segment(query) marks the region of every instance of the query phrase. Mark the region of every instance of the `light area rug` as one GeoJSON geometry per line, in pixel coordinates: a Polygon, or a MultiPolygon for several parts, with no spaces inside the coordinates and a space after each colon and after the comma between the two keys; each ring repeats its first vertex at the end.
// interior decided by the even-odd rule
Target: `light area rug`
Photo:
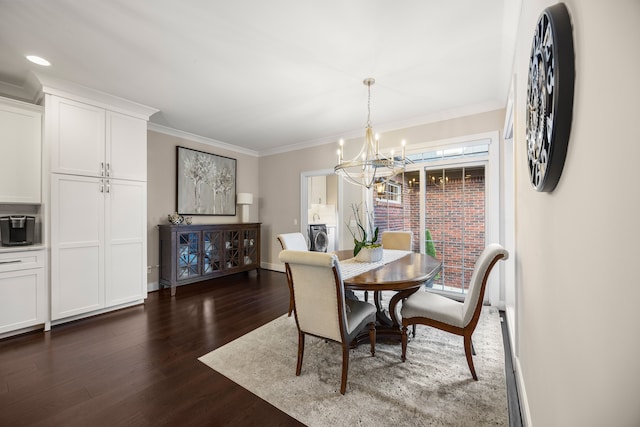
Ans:
{"type": "Polygon", "coordinates": [[[424,326],[418,326],[417,337],[409,342],[406,362],[401,362],[401,348],[399,344],[377,344],[375,357],[371,357],[369,345],[365,344],[351,350],[346,395],[340,395],[341,349],[339,344],[307,336],[301,376],[295,376],[297,352],[297,331],[294,318],[283,316],[199,358],[201,362],[308,426],[375,426],[384,425],[407,426],[508,426],[508,414],[504,365],[504,355],[499,314],[495,308],[484,307],[478,326],[473,336],[475,351],[474,362],[479,381],[473,381],[467,365],[461,337],[424,326]]]}

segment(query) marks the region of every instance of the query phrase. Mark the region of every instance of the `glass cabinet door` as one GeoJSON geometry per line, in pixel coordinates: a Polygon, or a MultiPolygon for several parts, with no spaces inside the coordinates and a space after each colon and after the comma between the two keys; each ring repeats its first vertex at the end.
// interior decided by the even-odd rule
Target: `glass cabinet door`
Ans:
{"type": "Polygon", "coordinates": [[[243,264],[246,265],[254,264],[257,259],[257,252],[256,254],[257,246],[257,230],[245,230],[242,232],[243,236],[243,264]]]}
{"type": "Polygon", "coordinates": [[[224,233],[225,237],[224,241],[225,247],[225,258],[226,268],[230,268],[239,267],[240,263],[239,238],[240,232],[238,231],[225,231],[224,233]]]}
{"type": "Polygon", "coordinates": [[[222,236],[222,232],[218,231],[203,231],[203,274],[209,274],[221,270],[223,267],[223,260],[221,246],[222,236]]]}
{"type": "Polygon", "coordinates": [[[178,280],[198,276],[200,275],[198,250],[199,246],[199,233],[197,232],[178,233],[178,261],[177,276],[178,280]]]}

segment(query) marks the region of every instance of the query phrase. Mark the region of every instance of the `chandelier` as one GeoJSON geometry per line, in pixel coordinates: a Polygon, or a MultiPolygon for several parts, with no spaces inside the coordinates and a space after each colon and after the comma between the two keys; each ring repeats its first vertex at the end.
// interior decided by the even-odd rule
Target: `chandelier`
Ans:
{"type": "Polygon", "coordinates": [[[351,160],[344,160],[344,140],[340,139],[340,147],[337,151],[338,159],[338,163],[334,168],[335,173],[344,177],[347,182],[365,187],[370,189],[381,182],[404,171],[406,162],[405,155],[405,140],[402,141],[402,155],[398,159],[391,150],[389,158],[383,155],[379,152],[379,143],[378,136],[373,133],[370,120],[371,112],[370,104],[371,98],[371,85],[375,84],[375,79],[371,78],[367,78],[362,82],[367,86],[368,94],[368,101],[367,105],[368,111],[365,133],[365,137],[363,145],[358,155],[351,160]]]}

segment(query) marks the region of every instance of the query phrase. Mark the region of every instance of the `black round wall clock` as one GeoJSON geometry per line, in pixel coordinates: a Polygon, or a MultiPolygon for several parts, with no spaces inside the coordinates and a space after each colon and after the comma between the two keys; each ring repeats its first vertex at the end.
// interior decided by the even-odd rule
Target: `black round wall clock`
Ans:
{"type": "Polygon", "coordinates": [[[528,78],[526,124],[527,157],[530,180],[535,190],[543,192],[552,192],[560,179],[566,155],[571,126],[575,77],[572,29],[569,13],[563,2],[543,10],[536,27],[531,50],[528,78]]]}

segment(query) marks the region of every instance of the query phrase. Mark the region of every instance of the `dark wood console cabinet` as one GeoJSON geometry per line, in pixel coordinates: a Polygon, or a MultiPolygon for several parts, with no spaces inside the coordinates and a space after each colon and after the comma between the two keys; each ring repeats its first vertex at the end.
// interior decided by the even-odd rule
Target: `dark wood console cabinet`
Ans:
{"type": "Polygon", "coordinates": [[[233,224],[159,225],[160,274],[159,285],[171,287],[171,296],[175,295],[176,286],[255,269],[259,274],[260,264],[260,223],[233,224]]]}

